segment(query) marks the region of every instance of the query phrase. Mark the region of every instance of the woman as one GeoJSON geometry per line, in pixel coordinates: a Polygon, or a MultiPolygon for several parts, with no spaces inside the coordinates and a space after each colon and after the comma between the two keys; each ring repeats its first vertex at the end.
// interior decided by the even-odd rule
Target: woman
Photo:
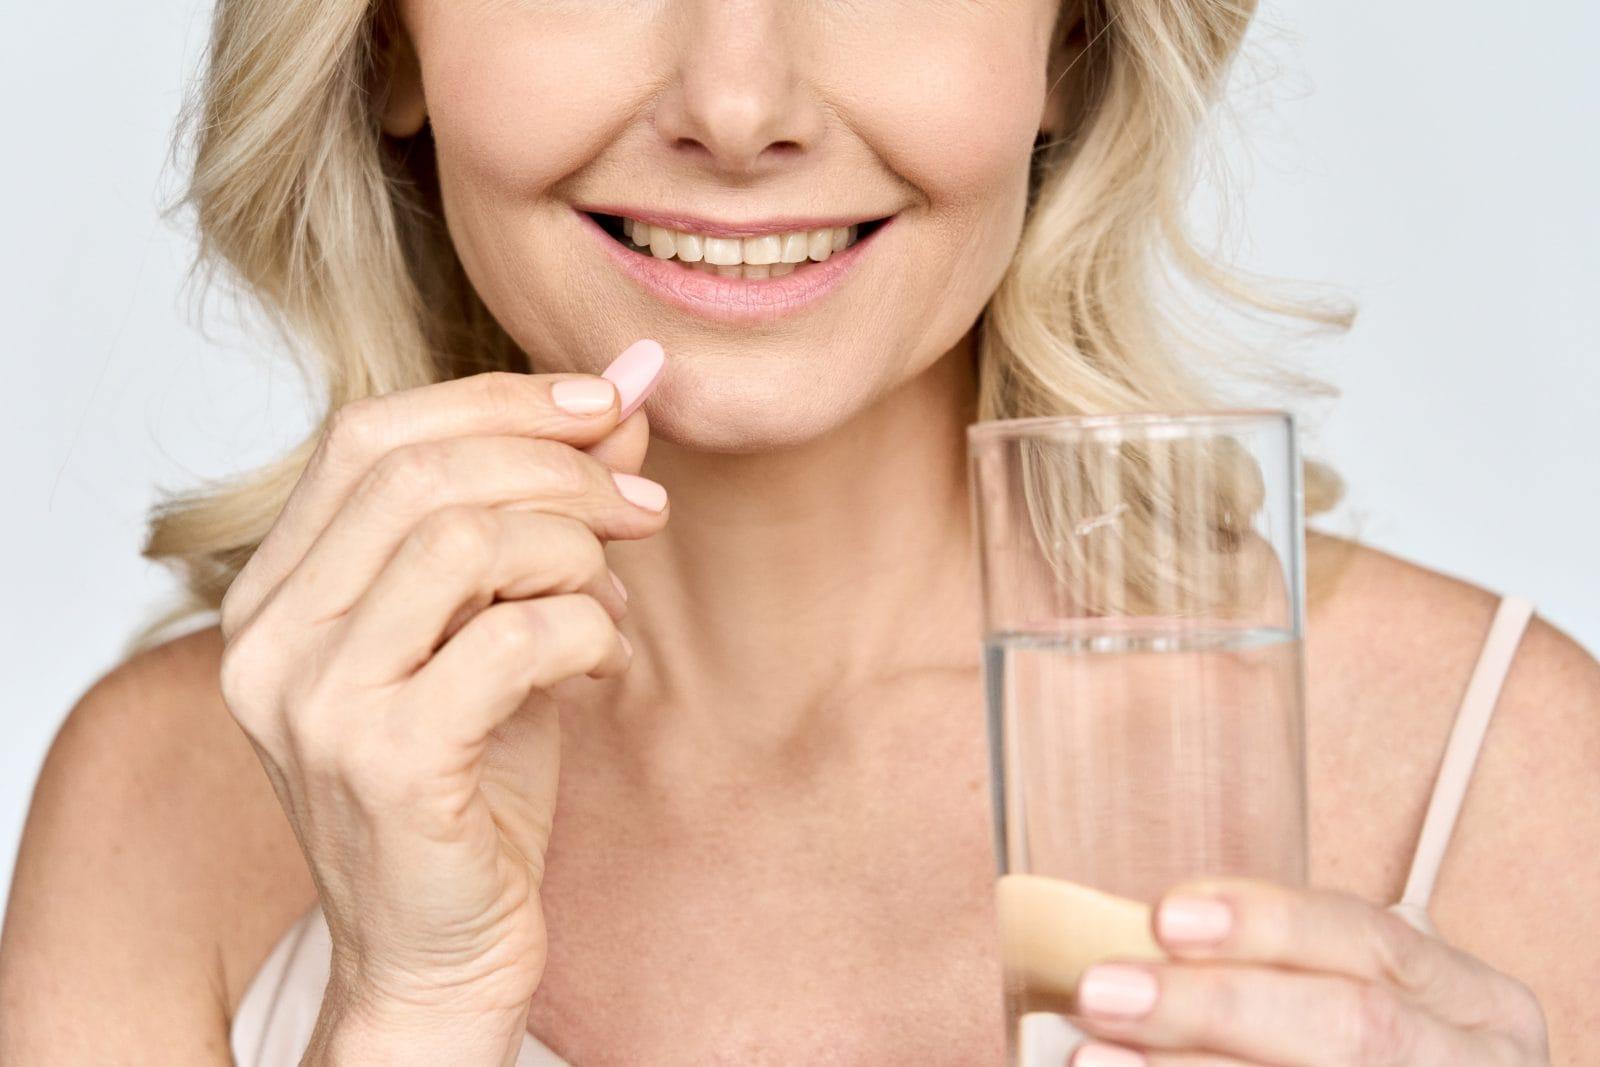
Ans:
{"type": "MultiPolygon", "coordinates": [[[[199,108],[193,202],[208,262],[226,262],[287,329],[322,355],[330,419],[281,464],[160,509],[146,554],[182,565],[195,607],[220,608],[219,624],[142,649],[86,692],[57,738],[35,793],[0,955],[0,1061],[19,1064],[287,1062],[426,1064],[998,1063],[1001,1032],[963,427],[977,416],[1215,406],[1203,337],[1158,285],[1164,266],[1245,303],[1340,324],[1346,313],[1255,295],[1197,255],[1178,224],[1194,138],[1248,24],[1251,4],[1221,0],[808,3],[455,3],[220,0],[199,108]]],[[[1491,593],[1352,544],[1314,536],[1308,626],[1312,891],[1246,880],[1174,887],[1157,931],[1171,960],[1090,972],[1077,1003],[1091,1036],[1075,1065],[1389,1064],[1595,1063],[1600,821],[1600,665],[1541,619],[1521,636],[1430,906],[1440,937],[1384,907],[1399,897],[1447,735],[1499,601],[1491,593]]],[[[1338,495],[1331,472],[1309,467],[1312,512],[1338,495]]]]}

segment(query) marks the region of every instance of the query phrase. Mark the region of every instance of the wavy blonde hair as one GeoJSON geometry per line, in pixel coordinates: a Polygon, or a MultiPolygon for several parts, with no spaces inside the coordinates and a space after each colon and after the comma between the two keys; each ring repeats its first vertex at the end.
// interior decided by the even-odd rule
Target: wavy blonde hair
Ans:
{"type": "MultiPolygon", "coordinates": [[[[429,127],[403,141],[382,134],[376,65],[397,26],[385,0],[217,0],[203,70],[180,113],[174,147],[193,131],[193,160],[182,195],[165,213],[192,206],[199,240],[190,275],[202,270],[208,288],[220,268],[256,304],[305,372],[326,391],[322,419],[301,443],[267,466],[181,492],[169,492],[152,508],[143,555],[180,573],[182,598],[138,628],[128,650],[149,648],[170,625],[219,607],[222,596],[275,520],[335,409],[356,399],[493,369],[528,370],[527,357],[493,319],[465,275],[443,223],[429,127]]],[[[1203,254],[1185,227],[1184,210],[1199,176],[1199,146],[1254,11],[1254,0],[1081,0],[1062,0],[1050,76],[1081,80],[1063,135],[1035,145],[1027,216],[1014,258],[976,325],[980,419],[1073,413],[1215,409],[1226,405],[1212,371],[1242,369],[1237,342],[1185,307],[1180,290],[1192,284],[1204,298],[1321,327],[1348,328],[1354,313],[1343,305],[1286,297],[1203,254]],[[1090,46],[1068,63],[1063,34],[1081,9],[1090,46]]],[[[1304,470],[1306,512],[1326,511],[1342,494],[1336,474],[1309,461],[1304,470]]],[[[1244,371],[1328,396],[1328,387],[1260,360],[1244,371]]]]}

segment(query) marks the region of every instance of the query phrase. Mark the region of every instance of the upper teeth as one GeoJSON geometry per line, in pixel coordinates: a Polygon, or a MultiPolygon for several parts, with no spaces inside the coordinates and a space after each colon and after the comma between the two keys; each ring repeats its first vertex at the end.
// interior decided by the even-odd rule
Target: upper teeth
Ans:
{"type": "Polygon", "coordinates": [[[702,262],[720,266],[790,264],[826,260],[833,252],[843,250],[857,239],[858,225],[740,238],[721,238],[672,230],[642,221],[623,217],[623,231],[640,247],[648,246],[652,255],[662,259],[675,258],[691,263],[702,262]]]}

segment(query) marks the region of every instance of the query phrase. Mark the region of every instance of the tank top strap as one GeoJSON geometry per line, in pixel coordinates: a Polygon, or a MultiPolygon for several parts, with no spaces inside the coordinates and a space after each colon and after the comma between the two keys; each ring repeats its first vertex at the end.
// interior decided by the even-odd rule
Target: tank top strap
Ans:
{"type": "Polygon", "coordinates": [[[1390,908],[1425,933],[1436,933],[1426,909],[1471,777],[1489,722],[1514,655],[1533,612],[1531,600],[1520,596],[1502,597],[1464,695],[1446,745],[1401,899],[1390,908]]]}

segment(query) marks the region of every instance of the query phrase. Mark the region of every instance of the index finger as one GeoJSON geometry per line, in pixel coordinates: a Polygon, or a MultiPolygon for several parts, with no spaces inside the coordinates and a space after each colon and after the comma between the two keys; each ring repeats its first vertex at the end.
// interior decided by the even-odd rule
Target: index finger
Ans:
{"type": "MultiPolygon", "coordinates": [[[[379,458],[402,445],[469,435],[518,435],[547,438],[582,447],[604,440],[649,395],[664,368],[664,353],[659,343],[647,338],[632,343],[598,376],[574,373],[524,374],[498,370],[357,400],[334,412],[301,477],[265,537],[228,592],[225,620],[247,619],[257,603],[295,566],[353,488],[379,458]],[[607,407],[585,415],[562,410],[551,391],[558,383],[575,380],[607,382],[616,393],[607,407]]],[[[233,628],[224,620],[224,633],[233,628]]]]}

